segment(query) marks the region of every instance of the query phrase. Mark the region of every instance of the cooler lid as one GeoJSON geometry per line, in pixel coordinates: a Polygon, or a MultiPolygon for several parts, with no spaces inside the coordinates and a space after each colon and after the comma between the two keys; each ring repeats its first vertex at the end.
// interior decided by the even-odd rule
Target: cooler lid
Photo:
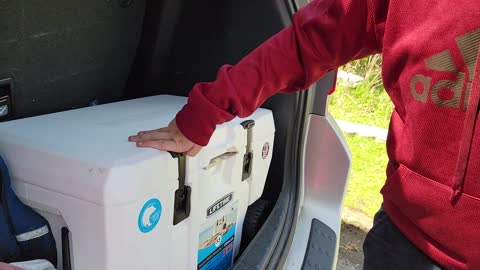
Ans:
{"type": "MultiPolygon", "coordinates": [[[[152,149],[137,148],[134,143],[128,142],[128,136],[142,130],[147,130],[166,126],[187,101],[186,97],[164,96],[149,97],[90,107],[18,120],[0,123],[0,153],[7,163],[13,179],[101,205],[126,203],[135,200],[139,197],[152,192],[151,187],[170,189],[175,187],[178,173],[176,160],[168,153],[152,149]],[[168,183],[161,183],[163,179],[168,179],[168,183]]],[[[220,126],[214,135],[231,134],[233,133],[224,129],[239,128],[240,118],[220,126]]],[[[271,120],[271,113],[265,110],[260,110],[255,113],[257,117],[271,120]]],[[[200,155],[198,159],[207,162],[208,158],[200,155]]],[[[229,136],[222,136],[227,140],[229,136]]],[[[201,151],[207,153],[212,151],[201,151]]]]}

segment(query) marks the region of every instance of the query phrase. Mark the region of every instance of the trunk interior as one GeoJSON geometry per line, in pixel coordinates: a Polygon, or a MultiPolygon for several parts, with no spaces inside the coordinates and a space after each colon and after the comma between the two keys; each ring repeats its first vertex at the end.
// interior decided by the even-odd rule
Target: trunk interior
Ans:
{"type": "MultiPolygon", "coordinates": [[[[290,23],[292,8],[287,1],[270,0],[264,1],[241,1],[225,0],[197,1],[175,0],[123,0],[85,1],[41,0],[23,1],[7,0],[0,3],[0,97],[5,96],[10,106],[9,114],[1,118],[0,121],[15,119],[152,95],[165,94],[186,96],[195,82],[215,80],[217,68],[224,64],[234,64],[263,41],[290,23]]],[[[278,218],[285,218],[287,206],[293,202],[289,196],[279,200],[281,194],[290,195],[295,191],[291,181],[296,178],[296,157],[303,112],[304,95],[299,93],[290,95],[275,95],[263,105],[274,112],[276,133],[273,158],[260,205],[253,205],[254,210],[262,212],[244,235],[244,249],[253,238],[271,211],[278,208],[278,218]]],[[[279,226],[270,230],[272,238],[279,226]]]]}

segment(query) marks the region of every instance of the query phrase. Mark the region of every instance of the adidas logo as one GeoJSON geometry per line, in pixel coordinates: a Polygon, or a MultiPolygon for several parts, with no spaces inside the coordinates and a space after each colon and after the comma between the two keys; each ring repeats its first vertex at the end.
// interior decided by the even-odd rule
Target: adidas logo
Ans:
{"type": "Polygon", "coordinates": [[[431,57],[424,61],[428,69],[436,71],[451,72],[458,73],[456,81],[444,80],[440,80],[432,86],[432,78],[419,74],[413,76],[410,83],[410,87],[411,93],[416,100],[421,102],[426,103],[429,96],[435,104],[443,107],[460,108],[462,99],[463,89],[467,89],[463,101],[462,110],[466,110],[468,106],[469,97],[472,86],[472,80],[474,76],[478,53],[480,46],[480,29],[479,29],[456,38],[456,43],[460,52],[468,72],[468,81],[466,72],[460,72],[457,68],[452,57],[450,50],[446,50],[431,57]],[[439,95],[440,90],[445,88],[450,89],[453,93],[450,99],[442,99],[439,95]]]}

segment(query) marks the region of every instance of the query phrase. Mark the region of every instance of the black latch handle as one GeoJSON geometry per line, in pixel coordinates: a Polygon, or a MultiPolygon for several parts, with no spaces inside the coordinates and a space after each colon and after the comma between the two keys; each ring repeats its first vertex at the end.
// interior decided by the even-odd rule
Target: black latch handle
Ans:
{"type": "Polygon", "coordinates": [[[191,206],[191,187],[185,185],[186,165],[186,156],[180,153],[170,152],[173,158],[178,158],[178,180],[179,186],[174,195],[175,200],[174,203],[174,215],[173,224],[176,225],[184,220],[189,217],[191,206]]]}
{"type": "Polygon", "coordinates": [[[253,159],[253,151],[252,147],[253,133],[253,128],[255,125],[255,121],[253,120],[246,120],[241,123],[242,127],[247,131],[247,140],[246,151],[244,157],[242,175],[242,181],[247,179],[251,176],[253,159]]]}

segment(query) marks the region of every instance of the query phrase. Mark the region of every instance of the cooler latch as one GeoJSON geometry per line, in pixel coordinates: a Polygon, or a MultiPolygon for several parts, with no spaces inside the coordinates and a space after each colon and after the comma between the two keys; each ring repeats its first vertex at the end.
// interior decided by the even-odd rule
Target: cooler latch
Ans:
{"type": "Polygon", "coordinates": [[[170,152],[173,158],[178,158],[178,170],[179,178],[178,176],[179,188],[175,192],[174,206],[174,210],[173,225],[176,225],[184,220],[189,217],[190,213],[191,205],[191,187],[185,185],[186,160],[186,156],[183,154],[170,152]]]}
{"type": "Polygon", "coordinates": [[[255,124],[255,120],[247,120],[241,123],[241,124],[244,129],[247,130],[247,138],[246,153],[245,153],[243,162],[242,181],[243,181],[249,178],[251,174],[252,170],[253,156],[252,144],[253,128],[255,124]]]}

